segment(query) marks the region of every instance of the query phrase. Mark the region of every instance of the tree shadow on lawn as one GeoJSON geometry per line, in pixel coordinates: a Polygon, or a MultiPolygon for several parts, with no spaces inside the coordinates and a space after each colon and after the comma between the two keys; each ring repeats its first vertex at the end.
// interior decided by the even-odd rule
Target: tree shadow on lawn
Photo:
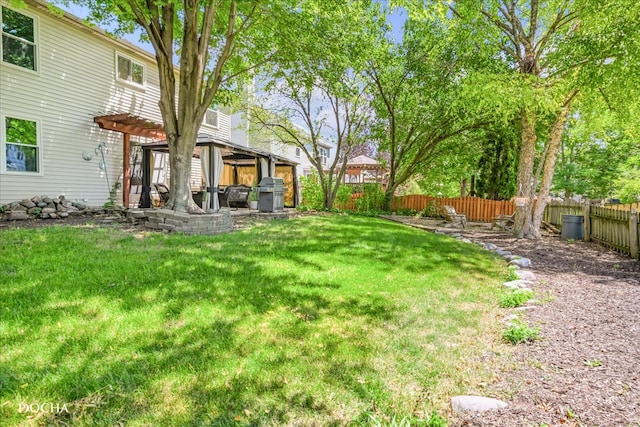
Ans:
{"type": "MultiPolygon", "coordinates": [[[[244,244],[240,256],[237,250],[243,235],[187,238],[155,236],[134,246],[137,256],[122,255],[118,238],[111,247],[105,238],[96,254],[88,247],[82,258],[59,260],[59,265],[29,271],[30,283],[24,286],[13,281],[26,277],[21,273],[10,276],[8,285],[0,288],[3,309],[0,318],[9,322],[2,339],[12,350],[0,375],[3,402],[18,396],[29,401],[41,401],[44,396],[58,402],[78,402],[76,414],[81,423],[111,425],[128,421],[155,422],[154,414],[172,425],[225,425],[237,422],[259,425],[287,423],[292,404],[310,413],[319,412],[324,424],[346,422],[332,420],[331,409],[304,386],[304,378],[298,378],[302,385],[291,386],[286,377],[302,369],[301,375],[311,375],[318,361],[330,370],[352,369],[332,386],[336,393],[350,393],[356,401],[372,398],[357,377],[376,378],[367,366],[348,363],[349,352],[370,351],[372,346],[365,327],[392,320],[396,315],[390,298],[379,294],[339,295],[344,285],[328,279],[305,279],[296,274],[266,268],[264,250],[276,254],[292,227],[284,224],[267,229],[267,234],[286,234],[268,246],[244,244]],[[29,342],[27,350],[42,352],[35,360],[20,361],[16,349],[29,342]],[[319,352],[304,345],[306,338],[320,333],[324,351],[319,352]],[[248,362],[272,370],[275,374],[264,376],[247,368],[248,362]],[[260,330],[262,322],[277,330],[272,337],[260,330]],[[331,322],[339,322],[343,336],[330,330],[331,322]],[[99,274],[91,273],[100,263],[99,256],[105,262],[99,274]],[[58,323],[63,329],[50,331],[58,323]]],[[[321,272],[328,268],[323,262],[313,262],[313,253],[361,257],[377,250],[375,269],[397,268],[399,261],[392,253],[397,244],[417,243],[413,250],[428,253],[431,242],[399,227],[382,221],[386,228],[362,224],[353,228],[353,239],[361,246],[345,249],[343,227],[323,226],[307,232],[315,239],[289,242],[284,260],[321,272]],[[395,243],[384,232],[387,227],[394,227],[395,243]]],[[[427,268],[438,268],[439,263],[464,262],[456,256],[464,244],[454,243],[438,246],[439,259],[428,263],[427,268]]],[[[81,232],[74,245],[89,245],[95,238],[81,232]]],[[[417,267],[409,260],[400,262],[407,271],[417,267]]],[[[471,268],[486,273],[479,264],[471,268]]],[[[59,423],[68,422],[63,413],[59,423]]]]}

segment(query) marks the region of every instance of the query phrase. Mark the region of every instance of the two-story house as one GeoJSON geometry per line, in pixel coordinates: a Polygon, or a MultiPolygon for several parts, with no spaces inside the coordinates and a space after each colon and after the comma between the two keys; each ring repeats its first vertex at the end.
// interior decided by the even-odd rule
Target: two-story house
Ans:
{"type": "MultiPolygon", "coordinates": [[[[128,206],[136,204],[142,182],[138,167],[141,156],[140,145],[165,138],[158,103],[160,97],[158,75],[154,55],[126,41],[118,39],[66,12],[52,12],[44,0],[24,0],[26,7],[10,7],[8,0],[0,0],[0,204],[40,195],[63,195],[70,200],[81,201],[91,206],[100,206],[109,200],[110,192],[118,188],[118,202],[128,206]]],[[[241,150],[247,164],[252,157],[256,166],[265,157],[277,164],[292,168],[294,163],[231,142],[230,115],[212,109],[207,114],[200,130],[204,139],[209,138],[225,148],[225,172],[220,184],[233,184],[237,176],[235,155],[241,150]]],[[[167,182],[168,171],[166,154],[159,151],[153,161],[153,182],[167,182]]],[[[200,162],[197,151],[193,162],[192,185],[195,191],[204,186],[200,174],[200,162]]]]}

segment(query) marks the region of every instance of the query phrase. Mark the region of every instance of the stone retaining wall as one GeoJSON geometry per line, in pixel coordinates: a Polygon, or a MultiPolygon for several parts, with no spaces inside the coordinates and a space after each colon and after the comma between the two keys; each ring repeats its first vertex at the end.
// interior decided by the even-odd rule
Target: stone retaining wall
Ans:
{"type": "Polygon", "coordinates": [[[220,209],[217,213],[199,214],[193,214],[166,209],[152,209],[129,209],[127,212],[127,221],[133,223],[142,222],[147,229],[170,232],[180,232],[186,234],[211,235],[229,232],[233,230],[233,225],[229,209],[220,209]]]}
{"type": "Polygon", "coordinates": [[[31,218],[50,219],[65,218],[69,216],[84,215],[89,215],[104,212],[103,208],[92,208],[80,202],[68,200],[62,195],[55,197],[44,196],[35,196],[31,198],[13,202],[0,206],[0,211],[6,219],[12,221],[33,219],[31,218]]]}

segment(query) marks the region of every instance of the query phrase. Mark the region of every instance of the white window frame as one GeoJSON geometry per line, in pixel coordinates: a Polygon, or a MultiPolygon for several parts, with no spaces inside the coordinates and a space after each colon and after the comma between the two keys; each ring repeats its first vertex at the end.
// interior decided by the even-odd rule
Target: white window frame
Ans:
{"type": "Polygon", "coordinates": [[[219,129],[219,114],[218,110],[212,109],[207,109],[204,116],[203,115],[203,120],[202,125],[215,129],[219,129]],[[216,120],[216,124],[214,125],[208,123],[207,120],[207,116],[211,113],[215,113],[216,120]]]}
{"type": "Polygon", "coordinates": [[[146,88],[146,72],[147,72],[145,64],[132,58],[132,57],[117,51],[115,53],[115,77],[117,82],[137,88],[144,89],[146,88]],[[139,83],[132,80],[133,76],[131,74],[128,79],[121,79],[119,71],[119,58],[126,59],[131,63],[132,69],[134,64],[138,66],[142,67],[142,83],[139,83]]]}
{"type": "Polygon", "coordinates": [[[18,114],[5,114],[0,116],[1,123],[0,124],[0,173],[21,176],[44,176],[43,157],[41,121],[30,117],[22,116],[18,114]],[[36,139],[37,143],[36,147],[37,151],[38,170],[36,172],[30,171],[17,171],[7,170],[6,160],[6,150],[7,144],[14,144],[11,142],[6,140],[6,118],[16,119],[34,122],[36,123],[36,139]]]}
{"type": "Polygon", "coordinates": [[[295,147],[295,156],[298,158],[302,157],[301,156],[301,148],[299,147],[295,147]]]}
{"type": "Polygon", "coordinates": [[[321,159],[321,163],[324,165],[327,165],[329,156],[329,149],[324,147],[319,147],[319,154],[321,159]]]}
{"type": "Polygon", "coordinates": [[[5,66],[24,71],[36,74],[40,73],[39,47],[40,43],[39,30],[39,22],[38,17],[22,10],[19,11],[6,5],[0,3],[0,66],[5,66]],[[2,30],[2,8],[6,8],[25,16],[33,20],[33,24],[34,42],[22,39],[9,34],[6,34],[6,36],[27,44],[33,45],[34,49],[34,70],[18,65],[9,62],[5,62],[3,58],[4,56],[2,39],[5,37],[5,33],[2,30]]]}

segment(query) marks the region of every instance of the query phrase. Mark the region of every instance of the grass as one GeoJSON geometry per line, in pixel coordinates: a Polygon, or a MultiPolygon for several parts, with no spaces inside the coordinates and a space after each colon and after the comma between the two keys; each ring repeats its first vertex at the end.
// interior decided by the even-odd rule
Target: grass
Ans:
{"type": "Polygon", "coordinates": [[[533,291],[529,289],[514,289],[502,295],[499,303],[500,307],[505,308],[514,308],[522,306],[525,303],[533,298],[533,291]]]}
{"type": "Polygon", "coordinates": [[[0,417],[4,425],[145,426],[196,426],[369,425],[372,418],[384,425],[406,419],[412,425],[425,425],[447,411],[449,395],[469,392],[488,380],[492,370],[483,356],[488,346],[500,353],[495,313],[505,267],[475,246],[373,218],[330,216],[264,223],[244,231],[218,236],[193,236],[126,233],[113,228],[63,227],[0,230],[0,417]],[[26,403],[67,405],[68,412],[30,418],[18,408],[26,403]]]}

